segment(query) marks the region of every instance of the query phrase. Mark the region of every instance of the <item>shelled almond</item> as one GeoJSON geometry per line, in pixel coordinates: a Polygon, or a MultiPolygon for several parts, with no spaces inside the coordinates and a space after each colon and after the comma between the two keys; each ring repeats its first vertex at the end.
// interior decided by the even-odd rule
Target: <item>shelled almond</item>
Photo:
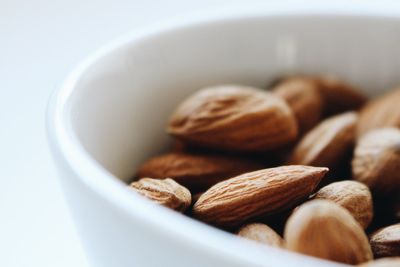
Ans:
{"type": "Polygon", "coordinates": [[[380,128],[369,132],[360,138],[355,149],[352,164],[353,178],[364,183],[377,193],[398,195],[400,191],[400,129],[396,128],[380,128]]]}
{"type": "Polygon", "coordinates": [[[245,225],[244,226],[240,228],[237,234],[238,236],[264,244],[271,246],[278,247],[284,247],[284,241],[282,237],[278,235],[275,231],[266,225],[261,223],[253,223],[245,225]]]}
{"type": "Polygon", "coordinates": [[[184,101],[173,113],[168,124],[167,132],[179,139],[190,144],[221,150],[247,152],[264,151],[279,148],[295,140],[298,133],[298,126],[293,112],[285,101],[271,93],[251,87],[228,85],[202,89],[184,101]]]}
{"type": "Polygon", "coordinates": [[[365,229],[367,228],[371,221],[373,216],[373,209],[372,196],[370,191],[367,186],[361,183],[354,181],[341,181],[332,183],[322,188],[315,194],[314,199],[324,199],[332,201],[348,210],[353,216],[360,225],[365,229]]]}
{"type": "Polygon", "coordinates": [[[273,88],[273,92],[278,96],[282,97],[288,103],[297,119],[301,133],[305,133],[317,124],[322,119],[323,111],[325,105],[324,100],[320,92],[317,84],[309,79],[305,79],[301,77],[296,77],[285,80],[273,88]]]}
{"type": "Polygon", "coordinates": [[[400,257],[400,223],[394,225],[388,226],[378,230],[371,235],[370,240],[371,245],[373,252],[376,257],[393,257],[395,256],[400,257]]]}
{"type": "Polygon", "coordinates": [[[359,136],[361,136],[365,134],[371,130],[376,129],[387,127],[391,127],[400,128],[400,87],[393,90],[376,99],[371,101],[361,110],[360,114],[360,118],[357,131],[359,136]]]}
{"type": "Polygon", "coordinates": [[[285,239],[287,243],[287,249],[313,256],[349,264],[357,264],[365,262],[372,259],[372,254],[367,237],[363,230],[348,211],[333,202],[325,200],[313,200],[300,206],[288,220],[285,230],[285,239]]]}
{"type": "Polygon", "coordinates": [[[231,177],[254,170],[262,169],[263,165],[253,161],[251,161],[238,157],[207,154],[192,154],[179,152],[181,153],[168,153],[160,155],[150,159],[141,166],[138,171],[137,177],[142,177],[163,178],[168,177],[173,179],[180,184],[186,187],[193,192],[198,192],[207,189],[218,182],[231,177]]]}
{"type": "Polygon", "coordinates": [[[338,262],[366,266],[397,266],[400,260],[393,258],[373,261],[373,257],[391,257],[400,256],[400,237],[399,224],[389,225],[398,222],[400,212],[400,88],[369,102],[365,95],[346,82],[324,76],[296,75],[279,80],[270,92],[249,86],[235,85],[213,86],[201,89],[184,100],[173,112],[165,130],[174,138],[173,149],[146,160],[138,169],[130,188],[150,200],[210,225],[264,245],[287,249],[296,252],[338,262]]]}
{"type": "Polygon", "coordinates": [[[305,199],[312,193],[327,171],[328,169],[324,168],[296,165],[265,169],[247,173],[221,182],[215,185],[202,194],[193,207],[194,216],[200,220],[212,224],[223,227],[235,226],[248,220],[262,215],[271,214],[293,207],[301,201],[305,199]]]}
{"type": "Polygon", "coordinates": [[[354,143],[355,135],[355,131],[358,115],[354,112],[347,112],[324,120],[304,136],[295,147],[287,163],[290,164],[300,164],[314,166],[337,167],[341,160],[352,147],[354,143]]]}
{"type": "Polygon", "coordinates": [[[168,178],[162,180],[147,178],[143,178],[138,181],[132,182],[130,185],[131,188],[140,194],[149,199],[157,203],[165,206],[172,209],[183,212],[188,208],[191,203],[191,195],[188,189],[180,185],[173,180],[168,178]]]}

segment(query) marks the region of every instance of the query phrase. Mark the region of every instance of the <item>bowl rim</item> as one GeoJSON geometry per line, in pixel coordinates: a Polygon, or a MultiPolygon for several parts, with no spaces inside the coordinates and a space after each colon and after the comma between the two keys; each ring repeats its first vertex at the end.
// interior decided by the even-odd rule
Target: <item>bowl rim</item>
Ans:
{"type": "MultiPolygon", "coordinates": [[[[233,235],[208,226],[196,221],[154,204],[129,190],[126,185],[96,162],[83,147],[71,129],[67,115],[71,96],[77,84],[86,71],[100,59],[108,54],[125,46],[130,46],[144,39],[149,38],[175,30],[187,29],[196,26],[219,22],[227,22],[242,19],[270,16],[322,15],[361,17],[387,17],[400,19],[400,9],[383,7],[382,2],[363,2],[362,6],[349,2],[315,2],[311,5],[306,5],[311,1],[297,1],[290,4],[279,2],[271,2],[266,4],[247,7],[240,5],[209,11],[205,11],[195,15],[178,17],[152,25],[125,35],[97,50],[79,64],[67,78],[60,88],[56,89],[51,96],[47,107],[46,120],[48,138],[51,149],[67,164],[80,180],[84,184],[94,192],[109,202],[115,208],[126,214],[131,218],[140,219],[150,225],[161,233],[196,249],[215,256],[258,266],[272,264],[303,264],[325,266],[345,266],[341,264],[297,254],[274,248],[260,250],[258,246],[243,245],[244,243],[233,235]],[[151,214],[147,212],[149,208],[155,209],[151,214]],[[235,253],[239,249],[246,253],[235,253]]],[[[398,3],[392,3],[399,7],[398,3]]]]}

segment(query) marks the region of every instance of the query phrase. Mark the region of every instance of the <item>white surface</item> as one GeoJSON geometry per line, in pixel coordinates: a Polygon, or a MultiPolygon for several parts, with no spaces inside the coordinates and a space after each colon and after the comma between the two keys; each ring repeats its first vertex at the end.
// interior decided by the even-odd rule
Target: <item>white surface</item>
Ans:
{"type": "Polygon", "coordinates": [[[57,176],[48,151],[44,128],[44,114],[48,98],[53,89],[58,87],[69,71],[86,55],[105,43],[125,33],[158,20],[185,13],[234,2],[249,2],[251,1],[207,0],[190,1],[180,0],[152,0],[82,1],[74,0],[66,1],[40,0],[33,1],[11,0],[0,0],[0,164],[0,266],[15,267],[54,267],[87,266],[60,189],[57,176]]]}
{"type": "Polygon", "coordinates": [[[234,9],[216,14],[204,14],[198,18],[191,17],[123,38],[96,53],[76,70],[53,99],[49,114],[49,127],[52,144],[63,178],[63,184],[73,211],[82,240],[91,262],[97,267],[161,266],[247,266],[339,266],[331,262],[323,264],[316,259],[269,248],[251,248],[232,235],[220,231],[159,206],[135,194],[110,173],[115,174],[123,179],[132,175],[136,166],[152,151],[158,151],[165,136],[162,126],[180,99],[201,87],[224,83],[250,84],[261,88],[281,72],[300,70],[307,73],[328,73],[342,78],[373,94],[399,83],[400,51],[399,46],[400,10],[366,5],[361,7],[350,5],[322,5],[305,6],[300,3],[291,6],[281,5],[234,9]]]}

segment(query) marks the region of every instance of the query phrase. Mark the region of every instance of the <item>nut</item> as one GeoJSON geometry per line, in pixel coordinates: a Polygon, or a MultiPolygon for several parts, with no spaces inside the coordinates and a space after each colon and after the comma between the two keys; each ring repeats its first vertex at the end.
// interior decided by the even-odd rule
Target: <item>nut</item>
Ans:
{"type": "Polygon", "coordinates": [[[271,246],[278,247],[284,247],[284,240],[272,229],[268,226],[264,224],[260,223],[252,223],[244,226],[237,232],[238,236],[251,240],[255,241],[259,243],[271,246]]]}
{"type": "Polygon", "coordinates": [[[367,133],[368,131],[379,128],[391,127],[400,128],[400,88],[398,88],[370,102],[361,110],[359,122],[357,128],[357,135],[361,136],[367,133]]]}
{"type": "Polygon", "coordinates": [[[395,128],[385,128],[371,131],[361,138],[357,143],[352,162],[352,168],[353,178],[369,186],[372,191],[383,194],[391,193],[396,195],[400,189],[400,130],[395,128]]]}
{"type": "Polygon", "coordinates": [[[140,194],[153,201],[157,203],[167,207],[178,211],[183,212],[188,208],[191,203],[191,195],[188,189],[180,185],[173,180],[168,178],[163,180],[148,178],[143,178],[139,180],[131,183],[130,187],[140,194]]]}
{"type": "Polygon", "coordinates": [[[347,209],[353,216],[360,225],[365,229],[367,228],[371,221],[373,216],[373,206],[371,193],[366,185],[355,181],[341,181],[332,183],[322,188],[318,191],[314,197],[314,199],[324,199],[332,201],[347,209]]]}
{"type": "Polygon", "coordinates": [[[400,265],[400,257],[394,257],[390,258],[383,258],[373,261],[368,262],[358,266],[363,267],[399,267],[400,265]]]}
{"type": "Polygon", "coordinates": [[[326,102],[326,114],[336,114],[347,111],[360,109],[367,101],[367,97],[363,94],[357,89],[333,77],[326,76],[324,77],[316,77],[315,79],[319,86],[321,92],[326,102]]]}
{"type": "Polygon", "coordinates": [[[289,219],[285,227],[284,236],[288,250],[290,250],[309,255],[339,262],[351,264],[357,264],[365,262],[372,259],[372,253],[366,236],[363,230],[347,210],[338,205],[333,202],[326,200],[312,200],[300,206],[289,219]]]}
{"type": "Polygon", "coordinates": [[[195,145],[224,150],[249,152],[254,151],[263,151],[281,147],[296,139],[298,130],[297,123],[294,114],[284,100],[268,92],[249,87],[231,85],[206,88],[199,91],[184,101],[176,110],[170,119],[167,131],[174,136],[184,141],[195,145]]]}
{"type": "MultiPolygon", "coordinates": [[[[309,83],[314,83],[323,99],[324,105],[324,114],[329,115],[333,115],[348,111],[357,110],[359,109],[367,102],[368,98],[362,93],[357,89],[346,83],[334,77],[330,76],[321,76],[299,75],[289,75],[278,80],[275,84],[279,84],[284,83],[291,80],[308,80],[309,83]]],[[[308,114],[312,116],[312,114],[308,114]]]]}
{"type": "Polygon", "coordinates": [[[400,224],[395,224],[390,226],[385,227],[373,233],[370,238],[370,242],[374,256],[378,258],[383,257],[389,257],[400,256],[400,224]]]}
{"type": "Polygon", "coordinates": [[[298,143],[288,160],[288,164],[296,164],[326,167],[335,167],[340,163],[342,158],[350,151],[354,143],[355,128],[357,120],[357,114],[354,112],[348,112],[327,119],[323,121],[305,135],[298,143]]]}
{"type": "Polygon", "coordinates": [[[193,192],[196,192],[207,189],[218,182],[238,175],[247,172],[263,168],[262,165],[236,157],[231,156],[207,155],[182,153],[168,153],[150,159],[141,166],[137,174],[138,177],[167,178],[168,177],[173,179],[193,192]]]}
{"type": "Polygon", "coordinates": [[[244,174],[221,182],[215,185],[205,192],[194,205],[193,210],[194,216],[200,220],[212,224],[223,227],[235,226],[244,222],[251,218],[263,215],[272,214],[292,207],[310,195],[328,170],[327,168],[321,168],[305,166],[284,166],[282,167],[270,168],[244,174]]]}
{"type": "Polygon", "coordinates": [[[305,133],[313,127],[320,121],[322,114],[324,106],[324,101],[320,93],[320,91],[316,83],[309,79],[298,77],[293,78],[289,78],[278,84],[273,90],[274,93],[284,99],[289,105],[293,111],[297,119],[301,133],[305,133]]]}

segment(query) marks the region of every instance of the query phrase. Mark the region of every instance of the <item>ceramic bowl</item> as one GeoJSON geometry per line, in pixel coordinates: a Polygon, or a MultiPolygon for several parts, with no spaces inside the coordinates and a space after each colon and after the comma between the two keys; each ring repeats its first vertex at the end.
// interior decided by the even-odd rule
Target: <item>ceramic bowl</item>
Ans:
{"type": "Polygon", "coordinates": [[[229,9],[176,20],[128,35],[97,51],[80,65],[54,94],[48,108],[48,133],[50,145],[76,226],[91,266],[100,267],[162,266],[222,267],[287,266],[340,266],[338,264],[277,249],[256,245],[152,203],[128,189],[126,185],[141,162],[165,149],[170,140],[164,131],[167,119],[178,103],[195,91],[205,86],[232,83],[263,87],[279,75],[292,72],[333,74],[374,95],[400,82],[400,9],[374,4],[322,4],[304,5],[299,2],[291,4],[271,4],[267,6],[229,9]]]}

